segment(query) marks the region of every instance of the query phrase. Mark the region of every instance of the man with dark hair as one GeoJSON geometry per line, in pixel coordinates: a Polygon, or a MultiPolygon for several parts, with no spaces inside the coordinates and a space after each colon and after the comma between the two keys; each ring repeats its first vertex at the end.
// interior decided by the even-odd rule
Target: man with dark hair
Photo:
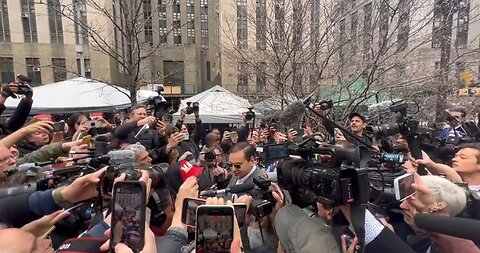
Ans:
{"type": "Polygon", "coordinates": [[[234,145],[231,150],[229,157],[229,162],[231,165],[231,170],[233,175],[230,181],[228,186],[229,186],[247,183],[253,183],[253,179],[265,175],[256,165],[256,148],[246,142],[241,142],[234,145]]]}
{"type": "Polygon", "coordinates": [[[452,110],[451,110],[450,114],[453,118],[446,118],[449,123],[449,127],[447,128],[442,129],[440,133],[440,139],[445,139],[449,137],[462,137],[466,136],[466,132],[462,125],[466,122],[466,118],[467,114],[465,110],[461,108],[456,108],[452,110]]]}
{"type": "MultiPolygon", "coordinates": [[[[372,140],[370,136],[366,135],[364,131],[367,125],[367,121],[365,117],[359,113],[355,112],[349,115],[350,124],[350,128],[351,132],[367,143],[372,145],[372,140]]],[[[346,140],[348,141],[356,146],[359,146],[360,144],[359,142],[347,136],[344,136],[342,132],[337,132],[335,137],[337,142],[338,141],[346,140]]]]}

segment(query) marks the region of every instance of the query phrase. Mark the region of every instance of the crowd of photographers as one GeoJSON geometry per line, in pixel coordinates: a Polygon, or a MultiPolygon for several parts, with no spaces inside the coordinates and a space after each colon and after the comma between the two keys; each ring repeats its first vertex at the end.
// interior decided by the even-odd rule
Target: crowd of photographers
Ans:
{"type": "MultiPolygon", "coordinates": [[[[480,147],[463,110],[453,110],[446,126],[430,137],[403,130],[382,137],[378,132],[388,132],[390,128],[374,128],[375,136],[368,132],[367,119],[360,113],[351,113],[347,130],[328,124],[328,104],[319,103],[297,124],[285,124],[275,119],[255,123],[255,113],[246,110],[243,126],[232,129],[206,129],[201,120],[201,109],[198,104],[182,109],[179,120],[173,124],[166,123],[167,114],[158,114],[159,108],[140,105],[133,106],[126,117],[76,113],[61,120],[29,116],[34,94],[20,75],[17,82],[3,86],[0,98],[0,111],[5,110],[4,101],[21,95],[21,101],[13,114],[1,123],[0,156],[0,251],[12,253],[45,252],[108,252],[111,220],[111,194],[113,185],[123,181],[141,180],[147,187],[147,210],[143,253],[193,252],[195,248],[195,230],[182,219],[185,199],[206,198],[206,205],[229,205],[245,202],[247,209],[244,220],[235,219],[232,238],[222,242],[231,241],[230,252],[454,252],[479,252],[478,242],[419,228],[415,218],[421,214],[444,217],[461,216],[477,220],[477,194],[480,189],[480,147]],[[337,171],[359,164],[349,151],[359,149],[372,147],[373,154],[363,167],[372,167],[372,157],[376,157],[376,171],[368,176],[371,188],[375,177],[381,184],[376,195],[359,187],[361,175],[349,176],[348,187],[337,192],[334,184],[348,178],[337,171]],[[406,173],[413,173],[415,193],[400,201],[385,192],[393,186],[389,180],[406,173]],[[421,159],[411,153],[412,135],[423,138],[421,159]],[[274,146],[298,152],[294,154],[281,154],[275,158],[274,146]],[[184,124],[187,114],[194,114],[196,124],[184,124]],[[447,147],[450,157],[438,152],[447,147]],[[468,141],[465,137],[470,137],[471,144],[459,145],[468,141]]],[[[123,244],[118,244],[111,249],[119,253],[135,251],[123,244]]]]}

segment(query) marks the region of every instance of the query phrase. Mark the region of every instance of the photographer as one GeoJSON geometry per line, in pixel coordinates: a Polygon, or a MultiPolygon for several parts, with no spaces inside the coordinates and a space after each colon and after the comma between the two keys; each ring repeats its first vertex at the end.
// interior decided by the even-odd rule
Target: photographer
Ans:
{"type": "MultiPolygon", "coordinates": [[[[194,155],[196,159],[198,159],[200,152],[199,148],[201,143],[205,143],[205,135],[206,135],[204,127],[199,115],[199,106],[193,107],[194,111],[193,112],[195,116],[195,124],[194,133],[192,137],[190,134],[188,128],[186,124],[184,124],[184,120],[187,114],[187,108],[181,109],[180,113],[180,117],[177,122],[175,126],[184,134],[184,138],[181,143],[185,144],[189,149],[180,148],[179,153],[180,151],[180,156],[187,151],[190,151],[194,155]]],[[[183,147],[184,145],[180,145],[183,147]]]]}
{"type": "Polygon", "coordinates": [[[148,116],[147,112],[144,106],[140,105],[136,105],[131,108],[130,118],[129,118],[128,122],[116,128],[114,132],[114,138],[125,139],[130,138],[138,140],[139,142],[149,150],[160,147],[160,142],[158,133],[153,127],[156,122],[156,118],[152,116],[148,116]],[[149,125],[147,129],[142,129],[145,125],[149,125]]]}
{"type": "Polygon", "coordinates": [[[0,98],[0,115],[6,108],[4,104],[7,98],[11,97],[13,98],[17,98],[17,95],[25,95],[20,101],[15,110],[5,125],[0,125],[0,128],[3,134],[8,134],[21,128],[25,123],[30,113],[32,107],[33,101],[32,99],[33,95],[33,90],[28,84],[31,80],[22,75],[17,75],[15,83],[5,84],[2,87],[0,98]]]}

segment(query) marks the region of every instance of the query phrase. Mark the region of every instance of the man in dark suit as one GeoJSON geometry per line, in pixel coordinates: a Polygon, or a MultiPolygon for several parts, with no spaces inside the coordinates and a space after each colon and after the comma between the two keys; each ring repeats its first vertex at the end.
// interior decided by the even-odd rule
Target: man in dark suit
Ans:
{"type": "Polygon", "coordinates": [[[229,164],[231,165],[232,177],[228,185],[229,187],[235,185],[246,184],[253,183],[253,179],[265,174],[256,164],[255,157],[256,152],[256,148],[246,142],[241,142],[234,145],[231,150],[229,157],[229,164]]]}

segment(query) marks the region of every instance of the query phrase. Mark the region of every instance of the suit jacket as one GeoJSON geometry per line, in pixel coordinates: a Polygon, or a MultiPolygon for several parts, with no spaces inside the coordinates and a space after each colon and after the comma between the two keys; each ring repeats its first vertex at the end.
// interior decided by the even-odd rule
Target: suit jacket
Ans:
{"type": "MultiPolygon", "coordinates": [[[[264,176],[265,174],[265,173],[262,169],[255,165],[253,169],[256,170],[244,181],[244,185],[246,183],[253,183],[253,179],[258,177],[260,176],[264,176]]],[[[228,185],[228,187],[235,185],[238,179],[234,176],[233,175],[228,185]]]]}
{"type": "Polygon", "coordinates": [[[392,253],[415,253],[415,251],[408,246],[401,238],[397,236],[391,231],[388,228],[384,227],[382,231],[373,241],[366,245],[365,249],[365,253],[387,252],[392,253]]]}

